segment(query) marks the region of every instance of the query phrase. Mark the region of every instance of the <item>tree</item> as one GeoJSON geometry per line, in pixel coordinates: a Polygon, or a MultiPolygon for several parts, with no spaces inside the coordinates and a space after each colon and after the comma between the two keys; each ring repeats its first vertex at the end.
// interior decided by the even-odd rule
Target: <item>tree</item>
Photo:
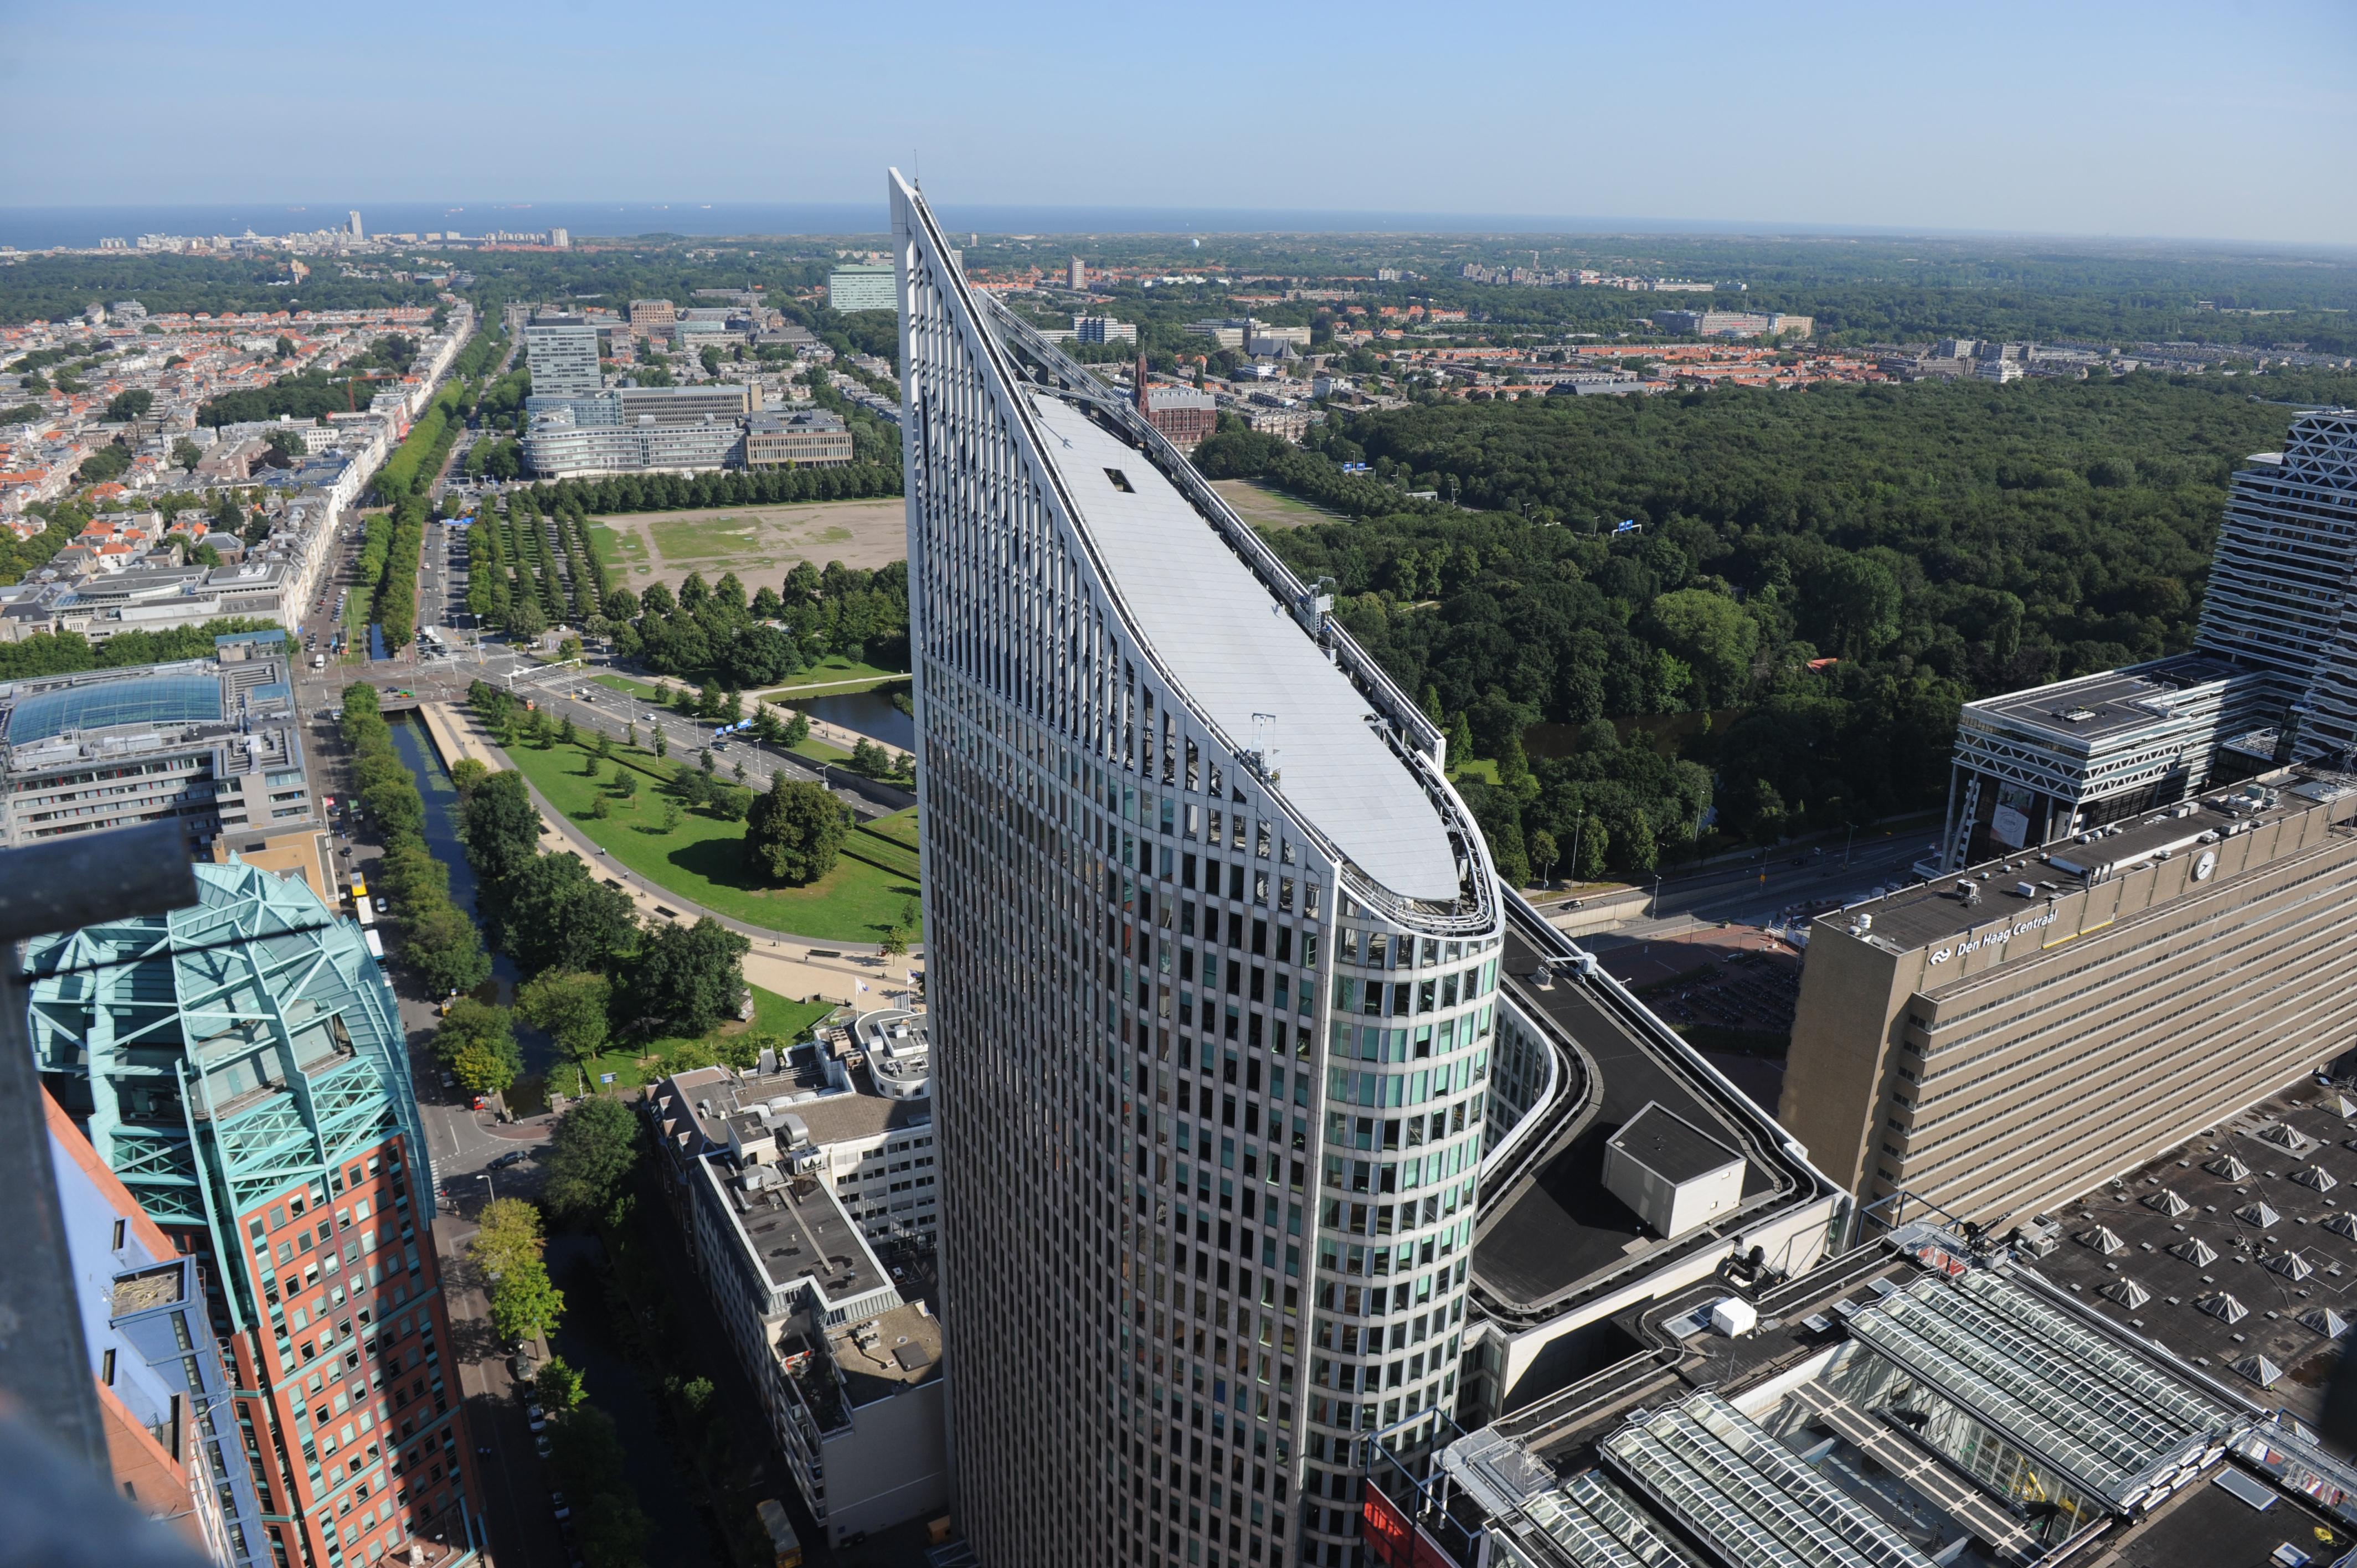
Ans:
{"type": "Polygon", "coordinates": [[[661,832],[668,834],[677,830],[684,817],[680,803],[675,800],[666,798],[663,801],[659,822],[661,832]]]}
{"type": "Polygon", "coordinates": [[[545,1031],[577,1061],[585,1062],[604,1048],[608,1036],[611,984],[603,974],[552,969],[542,972],[517,992],[517,1011],[530,1022],[545,1031]]]}
{"type": "Polygon", "coordinates": [[[577,733],[568,714],[560,718],[556,737],[557,743],[568,746],[576,745],[577,738],[577,733]]]}
{"type": "Polygon", "coordinates": [[[511,638],[521,640],[535,640],[546,632],[548,622],[536,596],[525,595],[519,596],[508,611],[505,620],[505,629],[511,638]]]}
{"type": "Polygon", "coordinates": [[[602,884],[580,856],[569,851],[536,856],[500,889],[500,897],[490,911],[492,940],[529,976],[546,971],[608,972],[618,968],[636,947],[638,921],[629,895],[602,884]]]}
{"type": "Polygon", "coordinates": [[[487,1094],[503,1091],[522,1069],[522,1061],[513,1036],[510,1010],[461,995],[450,1004],[433,1039],[435,1057],[454,1073],[471,1094],[487,1094]]]}
{"type": "Polygon", "coordinates": [[[459,832],[477,873],[488,884],[497,885],[516,875],[537,855],[541,820],[521,773],[503,769],[486,778],[468,800],[459,832]]]}
{"type": "Polygon", "coordinates": [[[634,719],[628,723],[626,729],[625,743],[629,747],[635,748],[639,746],[639,737],[634,719]]]}
{"type": "Polygon", "coordinates": [[[659,759],[668,757],[668,746],[666,735],[658,727],[654,736],[654,754],[659,759]]]}
{"type": "Polygon", "coordinates": [[[757,875],[805,886],[832,871],[846,835],[843,808],[831,793],[816,783],[788,779],[782,770],[773,773],[770,790],[751,802],[744,844],[748,865],[757,875]]]}
{"type": "Polygon", "coordinates": [[[185,472],[193,472],[202,459],[202,452],[191,438],[184,435],[176,438],[170,449],[173,462],[185,472]]]}
{"type": "Polygon", "coordinates": [[[1600,881],[1606,872],[1610,836],[1604,824],[1591,818],[1585,822],[1577,842],[1577,863],[1575,872],[1582,882],[1600,881]]]}
{"type": "Polygon", "coordinates": [[[1697,589],[1686,589],[1657,596],[1650,609],[1652,630],[1694,672],[1706,688],[1705,706],[1738,700],[1749,682],[1759,639],[1759,623],[1727,595],[1697,589]]]}
{"type": "Polygon", "coordinates": [[[854,770],[870,778],[881,778],[891,772],[891,757],[884,748],[872,741],[863,737],[856,742],[849,765],[854,770]]]}
{"type": "Polygon", "coordinates": [[[468,757],[461,758],[450,768],[450,777],[456,791],[463,801],[469,798],[491,774],[491,770],[487,764],[478,758],[468,757]]]}
{"type": "Polygon", "coordinates": [[[572,1411],[586,1401],[586,1386],[582,1375],[559,1356],[552,1356],[536,1372],[534,1381],[534,1396],[546,1413],[558,1414],[572,1411]]]}
{"type": "Polygon", "coordinates": [[[503,1342],[513,1343],[536,1339],[554,1330],[565,1306],[563,1293],[555,1288],[544,1264],[536,1256],[501,1274],[490,1290],[490,1316],[495,1332],[503,1342]]]}
{"type": "Polygon", "coordinates": [[[1469,717],[1464,711],[1459,710],[1452,722],[1448,734],[1447,754],[1453,765],[1460,768],[1474,758],[1474,743],[1469,717]]]}
{"type": "MultiPolygon", "coordinates": [[[[404,914],[407,929],[400,956],[417,974],[430,994],[438,996],[472,990],[489,977],[492,966],[476,923],[447,901],[447,894],[436,888],[436,897],[413,902],[404,914]]],[[[495,1087],[502,1090],[514,1075],[511,1071],[495,1087]]]]}
{"type": "Polygon", "coordinates": [[[600,1095],[574,1102],[558,1120],[543,1162],[547,1173],[544,1192],[546,1201],[560,1213],[577,1216],[601,1211],[630,1173],[637,1158],[638,1122],[635,1114],[617,1098],[600,1095]]]}
{"type": "Polygon", "coordinates": [[[154,392],[142,389],[134,389],[116,394],[106,405],[105,417],[111,423],[128,423],[145,418],[153,407],[154,392]]]}
{"type": "Polygon", "coordinates": [[[630,978],[640,1015],[669,1020],[678,1034],[701,1036],[738,1011],[747,993],[740,963],[751,946],[748,939],[723,927],[707,916],[686,927],[668,922],[650,931],[630,978]]]}
{"type": "Polygon", "coordinates": [[[1552,868],[1560,857],[1559,847],[1552,832],[1544,828],[1535,830],[1527,836],[1526,844],[1529,858],[1537,866],[1543,882],[1550,876],[1552,868]]]}
{"type": "Polygon", "coordinates": [[[800,711],[793,711],[785,727],[783,735],[783,744],[790,748],[801,746],[808,741],[811,734],[811,722],[807,714],[800,711]]]}
{"type": "Polygon", "coordinates": [[[300,433],[291,428],[282,427],[271,430],[265,438],[265,445],[274,452],[285,457],[307,456],[308,450],[307,444],[300,433]]]}
{"type": "Polygon", "coordinates": [[[479,1219],[479,1231],[468,1244],[468,1257],[488,1277],[503,1275],[541,1258],[544,1234],[541,1214],[535,1204],[517,1198],[498,1198],[488,1203],[479,1219]]]}
{"type": "Polygon", "coordinates": [[[909,950],[909,942],[901,926],[896,924],[886,927],[879,947],[882,954],[888,957],[905,956],[909,950]]]}
{"type": "Polygon", "coordinates": [[[611,816],[612,810],[608,795],[602,791],[594,795],[590,803],[589,815],[595,820],[606,820],[611,816]]]}

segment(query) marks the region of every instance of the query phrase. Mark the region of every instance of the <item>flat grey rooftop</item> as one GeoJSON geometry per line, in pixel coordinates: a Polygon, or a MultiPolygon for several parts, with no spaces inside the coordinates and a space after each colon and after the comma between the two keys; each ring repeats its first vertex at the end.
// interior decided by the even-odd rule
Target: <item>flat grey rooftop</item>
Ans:
{"type": "Polygon", "coordinates": [[[882,1288],[889,1283],[853,1225],[823,1183],[807,1176],[789,1178],[784,1184],[748,1191],[740,1176],[723,1176],[716,1166],[706,1165],[716,1180],[725,1180],[745,1238],[772,1283],[782,1286],[806,1277],[812,1279],[830,1301],[840,1301],[882,1288]]]}
{"type": "Polygon", "coordinates": [[[1270,743],[1281,778],[1275,790],[1380,886],[1405,897],[1448,902],[1459,893],[1456,858],[1443,821],[1415,778],[1367,721],[1370,704],[1201,516],[1144,456],[1101,429],[1079,408],[1039,393],[1031,400],[1047,437],[1045,452],[1083,514],[1078,521],[1121,590],[1135,628],[1183,687],[1183,695],[1242,748],[1255,744],[1254,713],[1274,714],[1270,743]],[[1119,488],[1107,471],[1121,473],[1128,489],[1119,488]]]}
{"type": "MultiPolygon", "coordinates": [[[[1680,1119],[1739,1154],[1743,1140],[1647,1045],[1601,1007],[1580,985],[1565,979],[1543,993],[1519,982],[1537,966],[1537,954],[1520,933],[1510,927],[1503,951],[1517,1002],[1543,1014],[1587,1051],[1600,1081],[1593,1112],[1568,1125],[1526,1184],[1488,1199],[1474,1243],[1473,1271],[1482,1287],[1517,1311],[1546,1308],[1627,1268],[1657,1265],[1660,1251],[1713,1241],[1714,1227],[1669,1241],[1652,1234],[1635,1213],[1602,1184],[1605,1144],[1650,1105],[1672,1109],[1680,1119]]],[[[1747,1165],[1741,1196],[1746,1202],[1773,1188],[1776,1174],[1753,1160],[1747,1165]]]]}
{"type": "Polygon", "coordinates": [[[2348,1226],[2357,1197],[2357,1121],[2339,1114],[2339,1093],[2304,1079],[2273,1100],[2206,1132],[2122,1180],[2051,1212],[2064,1232],[2055,1251],[2026,1265],[2081,1296],[2090,1308],[2158,1341],[2248,1399],[2286,1409],[2311,1425],[2319,1422],[2341,1345],[2304,1319],[2325,1309],[2357,1320],[2357,1242],[2325,1223],[2348,1226]],[[2235,1362],[2263,1355],[2285,1375],[2265,1389],[2234,1369],[2235,1362]],[[2203,1310],[2199,1304],[2222,1291],[2245,1310],[2231,1324],[2203,1310]],[[2198,1240],[2216,1256],[2200,1263],[2170,1251],[2198,1240]],[[2121,1248],[2108,1253],[2082,1241],[2100,1226],[2121,1248]],[[2237,1177],[2210,1168],[2229,1155],[2247,1173],[2237,1177]],[[2243,1214],[2262,1203],[2276,1219],[2261,1226],[2243,1214]],[[2131,1282],[2145,1297],[2132,1307],[2119,1298],[2131,1282]],[[2333,1185],[2324,1191],[2309,1184],[2319,1167],[2333,1185]],[[2179,1214],[2166,1211],[2163,1193],[2187,1206],[2179,1214]],[[2287,1126],[2298,1134],[2298,1150],[2278,1141],[2287,1126]],[[2309,1273],[2286,1262],[2296,1253],[2309,1273]]]}
{"type": "MultiPolygon", "coordinates": [[[[2050,894],[2077,890],[2087,881],[2133,868],[2160,854],[2199,854],[2203,837],[2245,823],[2257,825],[2323,808],[2341,798],[2337,784],[2304,774],[2288,779],[2275,807],[2221,810],[2214,801],[2241,799],[2239,789],[2215,791],[2117,823],[2083,843],[2068,838],[1894,893],[1862,907],[1874,917],[1872,935],[1904,950],[1970,930],[2044,912],[2050,894]],[[1981,888],[1977,902],[1967,907],[1955,890],[1968,877],[1981,888]],[[2027,897],[2018,890],[2025,882],[2032,890],[2027,897]]],[[[1821,918],[1837,925],[1846,915],[1838,912],[1821,918]]]]}
{"type": "Polygon", "coordinates": [[[1968,712],[1993,721],[2084,745],[2172,722],[2186,688],[2222,682],[2244,671],[2223,660],[2190,653],[2148,663],[2006,694],[1968,704],[1968,712]]]}
{"type": "Polygon", "coordinates": [[[1683,1183],[1719,1171],[1742,1160],[1736,1150],[1659,1104],[1646,1106],[1609,1139],[1609,1146],[1670,1182],[1683,1183]]]}

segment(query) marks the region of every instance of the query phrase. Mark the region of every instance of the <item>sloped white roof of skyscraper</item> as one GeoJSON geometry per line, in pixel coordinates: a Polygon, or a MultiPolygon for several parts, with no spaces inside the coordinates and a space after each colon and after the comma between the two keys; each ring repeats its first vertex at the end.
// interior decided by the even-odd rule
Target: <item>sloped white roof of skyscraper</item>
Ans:
{"type": "Polygon", "coordinates": [[[1459,889],[1456,859],[1444,822],[1413,775],[1369,722],[1370,704],[1207,522],[1145,456],[1094,424],[1079,408],[1050,395],[1032,397],[1052,463],[1082,515],[1079,520],[1120,594],[1133,626],[1184,689],[1180,694],[1243,748],[1256,744],[1255,713],[1274,715],[1269,742],[1279,776],[1276,790],[1369,876],[1395,894],[1419,899],[1452,901],[1459,889]]]}

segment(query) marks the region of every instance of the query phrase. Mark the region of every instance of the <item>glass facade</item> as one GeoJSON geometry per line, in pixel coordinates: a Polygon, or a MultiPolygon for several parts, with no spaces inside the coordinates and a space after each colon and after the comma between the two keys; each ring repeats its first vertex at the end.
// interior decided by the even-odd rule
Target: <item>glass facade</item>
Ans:
{"type": "Polygon", "coordinates": [[[1189,554],[1171,532],[1168,581],[1125,564],[1106,507],[1162,505],[1157,527],[1217,529],[1180,457],[1122,405],[1026,389],[1066,370],[966,294],[920,199],[895,179],[892,203],[907,308],[902,343],[930,993],[942,1131],[944,1328],[959,1520],[984,1562],[1210,1565],[1357,1562],[1362,1434],[1412,1452],[1454,1402],[1489,1062],[1495,1044],[1500,905],[1478,835],[1431,761],[1405,698],[1351,681],[1355,647],[1282,618],[1295,588],[1242,553],[1189,554]],[[1383,842],[1415,836],[1458,885],[1456,898],[1405,896],[1364,869],[1385,848],[1312,812],[1326,741],[1243,746],[1200,693],[1262,667],[1242,633],[1148,634],[1153,599],[1181,579],[1211,597],[1271,607],[1284,636],[1318,651],[1304,676],[1278,659],[1245,706],[1297,715],[1339,701],[1367,773],[1395,768],[1383,842]],[[1373,739],[1370,706],[1408,742],[1373,739]]]}

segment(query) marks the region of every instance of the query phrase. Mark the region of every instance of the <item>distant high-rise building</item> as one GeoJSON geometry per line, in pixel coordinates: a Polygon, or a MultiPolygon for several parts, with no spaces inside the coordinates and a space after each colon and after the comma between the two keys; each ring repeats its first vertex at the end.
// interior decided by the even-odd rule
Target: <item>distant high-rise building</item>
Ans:
{"type": "Polygon", "coordinates": [[[361,214],[357,210],[352,210],[348,213],[348,225],[350,236],[356,241],[364,238],[363,225],[361,214]]]}
{"type": "Polygon", "coordinates": [[[580,316],[543,312],[536,314],[525,332],[526,359],[534,396],[591,396],[602,391],[597,329],[580,316]]]}
{"type": "Polygon", "coordinates": [[[1367,1434],[1400,1452],[1428,1443],[1456,1403],[1488,1062],[1496,1044],[1501,901],[1480,832],[1440,771],[1443,737],[1146,419],[963,281],[922,199],[895,174],[888,190],[899,257],[912,651],[926,809],[922,857],[942,1175],[943,1317],[958,1520],[982,1562],[1039,1568],[1362,1562],[1356,1510],[1367,1434]]]}
{"type": "Polygon", "coordinates": [[[558,226],[549,231],[549,243],[554,249],[568,249],[570,244],[569,230],[558,226]]]}
{"type": "Polygon", "coordinates": [[[1073,255],[1069,262],[1068,287],[1074,291],[1082,291],[1087,288],[1088,269],[1082,258],[1073,255]]]}
{"type": "MultiPolygon", "coordinates": [[[[2191,650],[2167,658],[1966,703],[1959,724],[1943,859],[1949,869],[2007,849],[2034,848],[2291,759],[2357,761],[2357,410],[2323,408],[2298,415],[2282,452],[2255,454],[2235,476],[2191,650]]],[[[1983,358],[1982,375],[2020,370],[2018,359],[1983,358]]],[[[1996,632],[1999,653],[2010,657],[2002,626],[1996,632]]]]}
{"type": "MultiPolygon", "coordinates": [[[[127,1194],[196,1269],[204,1312],[189,1327],[208,1351],[220,1347],[230,1400],[207,1405],[208,1433],[254,1486],[264,1539],[247,1538],[251,1565],[408,1563],[413,1542],[435,1568],[473,1562],[483,1495],[474,1477],[432,1228],[436,1191],[409,1076],[409,1051],[395,997],[357,925],[325,904],[304,880],[235,863],[195,865],[199,903],[165,915],[133,918],[33,940],[23,956],[33,1054],[45,1086],[127,1194]]],[[[197,1284],[186,1273],[156,1277],[149,1302],[197,1284]]]]}

